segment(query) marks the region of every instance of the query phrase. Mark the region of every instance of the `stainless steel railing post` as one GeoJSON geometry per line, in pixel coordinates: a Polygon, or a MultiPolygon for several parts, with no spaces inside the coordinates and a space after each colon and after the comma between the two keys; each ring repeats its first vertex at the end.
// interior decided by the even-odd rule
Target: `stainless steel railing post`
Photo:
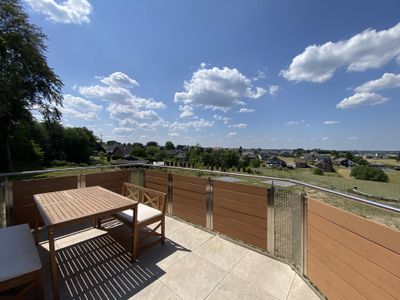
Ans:
{"type": "Polygon", "coordinates": [[[213,211],[214,207],[213,198],[213,182],[210,177],[208,177],[206,185],[206,210],[207,208],[206,214],[207,212],[206,219],[206,225],[207,229],[212,230],[213,230],[213,211]]]}
{"type": "Polygon", "coordinates": [[[305,192],[301,193],[301,220],[302,224],[301,231],[301,249],[300,271],[303,276],[307,276],[307,258],[308,252],[307,254],[308,240],[308,211],[307,198],[305,192]]]}
{"type": "Polygon", "coordinates": [[[275,193],[275,189],[273,185],[271,187],[267,189],[267,249],[270,254],[274,256],[275,254],[275,198],[274,200],[275,193]]]}

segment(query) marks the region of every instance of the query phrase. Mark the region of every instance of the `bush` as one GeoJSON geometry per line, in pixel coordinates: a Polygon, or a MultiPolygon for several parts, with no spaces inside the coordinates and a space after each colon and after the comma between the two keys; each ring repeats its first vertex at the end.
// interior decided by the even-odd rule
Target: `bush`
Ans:
{"type": "Polygon", "coordinates": [[[321,169],[317,168],[316,167],[313,171],[313,174],[316,175],[324,175],[324,173],[321,169]]]}
{"type": "Polygon", "coordinates": [[[356,179],[374,181],[384,182],[388,182],[388,177],[386,173],[380,169],[373,168],[363,165],[358,165],[360,166],[353,167],[351,171],[350,175],[356,178],[356,179]]]}

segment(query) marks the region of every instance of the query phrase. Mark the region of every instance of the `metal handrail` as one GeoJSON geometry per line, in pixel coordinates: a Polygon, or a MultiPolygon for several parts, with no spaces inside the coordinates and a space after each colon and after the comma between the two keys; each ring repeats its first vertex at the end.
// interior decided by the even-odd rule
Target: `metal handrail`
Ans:
{"type": "Polygon", "coordinates": [[[360,197],[337,191],[331,190],[327,188],[320,187],[315,185],[292,179],[250,174],[246,174],[220,171],[214,170],[208,170],[191,168],[171,166],[146,164],[144,163],[126,163],[128,164],[110,165],[99,165],[87,167],[62,168],[41,170],[27,171],[4,173],[0,173],[0,178],[5,177],[27,175],[63,171],[84,170],[93,169],[108,168],[131,167],[144,167],[159,168],[192,171],[203,173],[218,175],[240,176],[241,177],[264,179],[282,181],[288,182],[310,188],[337,196],[342,197],[371,206],[400,214],[400,208],[376,202],[360,197]]]}

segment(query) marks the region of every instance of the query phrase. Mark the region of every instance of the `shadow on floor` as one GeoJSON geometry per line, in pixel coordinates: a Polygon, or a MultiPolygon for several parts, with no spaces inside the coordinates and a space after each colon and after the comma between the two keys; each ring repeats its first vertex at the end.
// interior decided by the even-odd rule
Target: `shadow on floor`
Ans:
{"type": "MultiPolygon", "coordinates": [[[[71,234],[64,238],[56,239],[57,246],[58,282],[61,299],[128,299],[166,273],[157,266],[157,262],[171,255],[177,250],[190,251],[167,239],[164,247],[155,246],[142,255],[153,258],[145,263],[141,262],[142,254],[135,263],[130,263],[130,256],[125,245],[129,243],[130,235],[125,233],[126,227],[114,225],[110,226],[108,231],[100,232],[100,235],[79,240],[79,236],[85,236],[93,228],[82,229],[76,234],[71,234]],[[62,239],[68,239],[67,243],[62,239]]],[[[45,243],[39,250],[44,268],[45,290],[46,299],[52,299],[49,254],[45,243]]]]}

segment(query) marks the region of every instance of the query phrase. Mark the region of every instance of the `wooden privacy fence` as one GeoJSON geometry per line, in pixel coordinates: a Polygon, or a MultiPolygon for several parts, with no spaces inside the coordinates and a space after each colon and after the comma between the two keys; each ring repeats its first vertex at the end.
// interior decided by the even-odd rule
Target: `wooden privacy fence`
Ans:
{"type": "Polygon", "coordinates": [[[370,221],[366,219],[333,207],[315,200],[309,199],[308,204],[308,278],[330,299],[399,299],[400,295],[400,232],[370,221]]]}

